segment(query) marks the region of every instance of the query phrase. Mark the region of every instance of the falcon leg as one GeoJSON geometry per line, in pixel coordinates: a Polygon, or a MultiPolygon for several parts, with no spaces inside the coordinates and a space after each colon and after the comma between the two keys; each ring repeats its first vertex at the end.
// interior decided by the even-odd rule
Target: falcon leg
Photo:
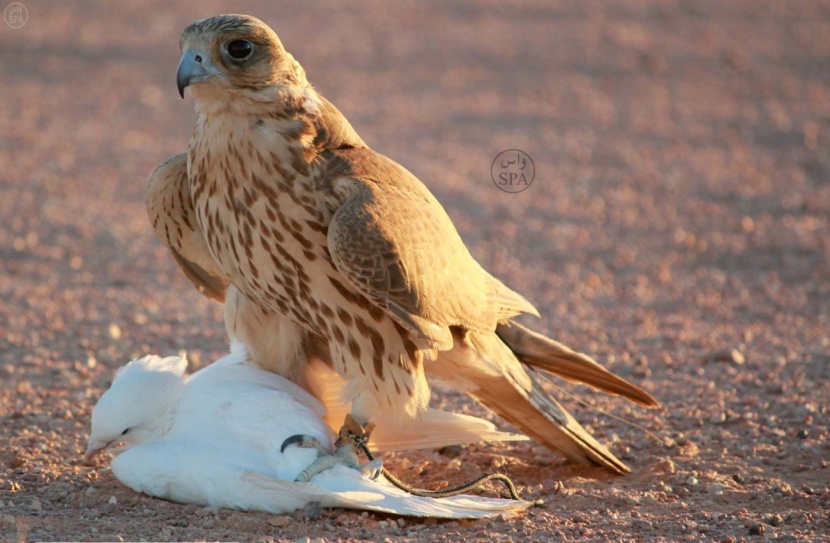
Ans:
{"type": "Polygon", "coordinates": [[[307,448],[317,448],[319,457],[296,477],[295,482],[307,482],[320,473],[337,465],[342,465],[360,471],[373,479],[377,478],[382,470],[382,462],[377,459],[371,461],[364,465],[360,463],[359,456],[360,452],[355,443],[367,443],[374,425],[363,426],[348,414],[335,445],[335,451],[331,452],[322,445],[318,439],[312,436],[300,435],[291,436],[282,443],[281,451],[292,444],[307,448]]]}

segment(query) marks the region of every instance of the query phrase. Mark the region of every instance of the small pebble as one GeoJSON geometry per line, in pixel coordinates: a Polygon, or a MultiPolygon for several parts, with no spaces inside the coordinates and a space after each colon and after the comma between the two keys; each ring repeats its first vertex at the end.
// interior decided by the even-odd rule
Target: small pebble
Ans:
{"type": "Polygon", "coordinates": [[[287,526],[291,523],[291,519],[285,515],[281,515],[276,517],[269,519],[268,523],[275,527],[283,527],[287,526]]]}
{"type": "Polygon", "coordinates": [[[634,519],[632,523],[634,528],[639,531],[649,531],[653,529],[653,525],[650,521],[639,519],[634,519]]]}
{"type": "Polygon", "coordinates": [[[118,504],[117,499],[115,496],[111,496],[108,501],[108,504],[113,505],[118,504]]]}
{"type": "Polygon", "coordinates": [[[772,526],[778,526],[783,522],[783,518],[779,515],[777,514],[773,514],[768,516],[764,519],[766,523],[772,526]]]}
{"type": "Polygon", "coordinates": [[[571,517],[571,521],[576,524],[586,524],[590,522],[589,518],[579,513],[577,513],[571,517]]]}
{"type": "Polygon", "coordinates": [[[440,448],[438,452],[443,456],[450,458],[456,458],[461,455],[463,450],[462,446],[458,445],[451,445],[440,448]]]}
{"type": "Polygon", "coordinates": [[[9,467],[15,469],[23,466],[28,462],[25,458],[18,454],[12,457],[8,462],[9,467]]]}
{"type": "Polygon", "coordinates": [[[302,517],[308,520],[315,521],[320,519],[323,515],[323,509],[321,503],[317,501],[312,501],[305,505],[302,511],[302,517]]]}
{"type": "Polygon", "coordinates": [[[42,512],[43,510],[42,504],[39,499],[35,499],[29,504],[29,509],[35,512],[42,512]]]}
{"type": "Polygon", "coordinates": [[[699,480],[695,477],[693,476],[689,476],[686,481],[686,484],[690,486],[695,486],[699,484],[699,480]]]}
{"type": "Polygon", "coordinates": [[[710,489],[711,493],[717,496],[723,495],[725,488],[725,486],[719,483],[714,483],[710,489]]]}
{"type": "Polygon", "coordinates": [[[729,350],[718,351],[710,355],[710,358],[715,361],[722,362],[729,362],[738,365],[743,365],[745,362],[745,356],[737,349],[734,348],[729,350]]]}
{"type": "Polygon", "coordinates": [[[747,527],[749,535],[759,535],[764,534],[766,530],[764,525],[756,522],[752,522],[747,527]]]}
{"type": "Polygon", "coordinates": [[[378,524],[379,528],[384,529],[388,528],[389,527],[389,523],[387,521],[383,520],[382,520],[378,522],[378,524]]]}

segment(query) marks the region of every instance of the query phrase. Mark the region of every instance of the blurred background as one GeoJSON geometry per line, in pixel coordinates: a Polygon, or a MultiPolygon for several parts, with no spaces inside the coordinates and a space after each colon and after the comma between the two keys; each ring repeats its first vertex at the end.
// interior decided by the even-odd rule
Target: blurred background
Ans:
{"type": "Polygon", "coordinates": [[[408,167],[438,195],[474,253],[488,268],[533,299],[556,332],[581,335],[578,344],[597,352],[608,344],[608,309],[623,332],[615,341],[671,333],[682,350],[727,331],[698,329],[745,318],[743,332],[777,317],[798,327],[826,325],[829,165],[830,77],[828,4],[820,2],[746,2],[364,2],[307,6],[299,2],[124,2],[33,2],[25,4],[29,18],[21,28],[0,27],[0,68],[2,75],[0,181],[1,293],[9,309],[2,313],[10,347],[25,355],[49,342],[32,342],[28,335],[76,333],[91,342],[111,321],[129,329],[134,319],[177,322],[176,333],[160,335],[161,346],[198,346],[202,338],[185,341],[188,325],[211,329],[218,313],[189,288],[148,228],[142,204],[147,179],[163,158],[186,149],[194,118],[191,101],[178,99],[174,83],[180,30],[195,19],[222,12],[246,12],[269,22],[305,69],[316,88],[340,108],[370,145],[408,167]],[[513,147],[530,154],[537,168],[533,187],[520,194],[504,194],[492,183],[490,165],[498,153],[513,147]],[[792,311],[777,315],[774,297],[785,293],[792,311]],[[758,289],[772,302],[744,307],[758,289]],[[673,322],[680,310],[699,325],[673,322]]]}
{"type": "MultiPolygon", "coordinates": [[[[185,151],[194,121],[192,101],[179,99],[175,84],[180,30],[196,19],[224,12],[249,13],[270,24],[306,70],[310,81],[345,114],[368,144],[413,171],[443,203],[474,255],[485,267],[534,302],[543,316],[537,327],[643,385],[664,401],[668,409],[643,424],[709,450],[766,442],[771,447],[747,456],[815,465],[813,454],[827,450],[827,424],[810,430],[816,451],[781,450],[827,401],[830,368],[830,3],[817,1],[580,1],[346,2],[23,2],[27,18],[0,22],[0,415],[21,429],[33,423],[26,416],[69,412],[65,428],[73,430],[56,447],[79,447],[86,410],[118,365],[147,352],[189,351],[199,366],[225,351],[220,307],[202,298],[185,279],[149,227],[143,201],[148,175],[167,156],[185,151]],[[521,149],[535,162],[534,184],[518,195],[501,192],[491,179],[491,163],[504,149],[521,149]],[[731,438],[716,435],[709,421],[744,420],[731,438]],[[763,434],[757,413],[780,433],[763,434]]],[[[601,438],[637,442],[623,456],[630,461],[661,450],[645,436],[611,422],[611,430],[598,429],[601,438]]],[[[627,417],[632,411],[612,399],[591,398],[627,417]]],[[[809,471],[804,475],[826,480],[826,472],[809,471]]],[[[717,461],[720,452],[695,461],[717,461]]]]}

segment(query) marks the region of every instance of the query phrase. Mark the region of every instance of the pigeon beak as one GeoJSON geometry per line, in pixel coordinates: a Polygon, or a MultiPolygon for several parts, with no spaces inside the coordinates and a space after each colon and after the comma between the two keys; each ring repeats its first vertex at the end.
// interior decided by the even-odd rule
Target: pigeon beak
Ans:
{"type": "Polygon", "coordinates": [[[195,51],[184,51],[178,67],[177,76],[177,87],[181,97],[184,98],[184,89],[191,85],[205,80],[212,75],[205,64],[208,62],[209,57],[203,53],[195,51]]]}
{"type": "Polygon", "coordinates": [[[93,458],[113,444],[113,441],[106,442],[102,441],[90,441],[88,445],[87,449],[84,455],[85,462],[90,462],[93,458]]]}

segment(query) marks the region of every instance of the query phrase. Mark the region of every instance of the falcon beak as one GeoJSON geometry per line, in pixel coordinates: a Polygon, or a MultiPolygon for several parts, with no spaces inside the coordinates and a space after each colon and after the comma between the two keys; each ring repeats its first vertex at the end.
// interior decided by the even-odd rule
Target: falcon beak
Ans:
{"type": "Polygon", "coordinates": [[[184,98],[184,89],[191,85],[205,80],[212,75],[206,65],[209,61],[209,56],[203,53],[196,51],[184,51],[178,67],[177,76],[177,86],[181,97],[184,98]]]}
{"type": "Polygon", "coordinates": [[[113,441],[106,442],[102,441],[90,441],[88,445],[87,449],[84,455],[85,462],[89,462],[96,456],[100,453],[105,450],[113,444],[113,441]]]}

